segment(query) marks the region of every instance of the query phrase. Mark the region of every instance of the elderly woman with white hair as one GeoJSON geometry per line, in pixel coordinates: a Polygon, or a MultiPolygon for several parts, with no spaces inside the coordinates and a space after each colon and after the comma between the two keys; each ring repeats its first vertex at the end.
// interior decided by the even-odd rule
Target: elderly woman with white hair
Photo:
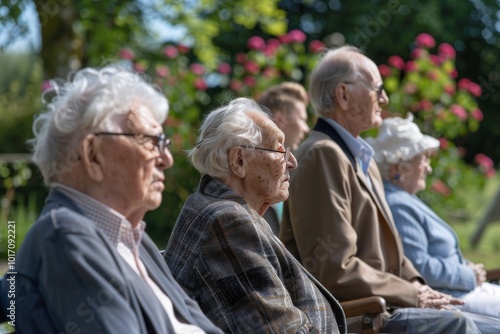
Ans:
{"type": "Polygon", "coordinates": [[[429,163],[429,155],[439,147],[439,141],[432,137],[422,134],[410,113],[409,118],[392,117],[384,120],[377,137],[367,139],[375,151],[375,158],[383,176],[386,197],[402,240],[405,254],[411,261],[432,288],[464,300],[466,304],[456,307],[465,311],[500,318],[500,286],[485,282],[486,274],[482,264],[475,264],[465,259],[460,250],[457,236],[453,229],[445,222],[428,206],[415,195],[426,188],[426,176],[433,171],[429,163]]]}
{"type": "Polygon", "coordinates": [[[311,276],[286,249],[274,234],[262,216],[271,204],[288,199],[289,171],[298,165],[289,148],[284,147],[284,134],[257,103],[247,98],[238,98],[208,114],[201,127],[201,132],[194,148],[188,154],[194,166],[202,175],[198,190],[188,198],[182,209],[169,240],[164,256],[174,276],[192,298],[196,300],[210,319],[226,333],[346,333],[346,327],[344,314],[339,304],[324,287],[311,276]]]}

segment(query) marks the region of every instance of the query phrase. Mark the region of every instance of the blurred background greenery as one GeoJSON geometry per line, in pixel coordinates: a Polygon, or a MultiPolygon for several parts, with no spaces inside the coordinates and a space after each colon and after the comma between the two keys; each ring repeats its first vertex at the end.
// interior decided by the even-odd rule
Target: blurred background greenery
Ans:
{"type": "MultiPolygon", "coordinates": [[[[216,1],[136,0],[103,1],[85,0],[0,0],[0,132],[0,195],[2,202],[0,217],[0,258],[5,258],[6,220],[16,220],[18,247],[25,232],[36,218],[47,192],[36,167],[29,163],[29,151],[25,141],[32,137],[31,124],[35,115],[42,110],[40,95],[54,77],[66,78],[68,74],[82,67],[118,62],[146,75],[165,92],[170,101],[171,113],[165,127],[166,133],[173,138],[175,166],[166,171],[167,180],[162,206],[146,216],[149,233],[160,247],[164,247],[185,198],[196,189],[199,175],[186,161],[185,150],[193,146],[200,121],[206,112],[236,96],[256,96],[270,85],[287,80],[297,81],[307,86],[307,76],[323,46],[332,47],[348,43],[362,48],[380,67],[391,103],[385,115],[413,113],[423,131],[441,139],[441,153],[432,160],[434,174],[430,177],[428,190],[420,196],[456,229],[467,257],[491,267],[499,267],[500,227],[493,223],[474,250],[470,244],[470,235],[476,228],[475,224],[500,185],[495,173],[500,156],[500,120],[497,109],[500,97],[497,91],[500,84],[500,4],[494,0],[455,1],[451,0],[373,0],[361,2],[334,0],[299,1],[291,0],[220,0],[216,1]],[[22,50],[12,46],[34,34],[39,42],[30,42],[22,50]]],[[[315,122],[311,112],[310,123],[315,122]]]]}

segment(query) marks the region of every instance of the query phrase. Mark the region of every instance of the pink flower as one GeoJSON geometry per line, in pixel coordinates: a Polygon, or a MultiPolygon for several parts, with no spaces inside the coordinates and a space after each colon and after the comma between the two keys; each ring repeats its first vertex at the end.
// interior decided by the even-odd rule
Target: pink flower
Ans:
{"type": "Polygon", "coordinates": [[[219,63],[218,69],[219,73],[224,74],[229,74],[231,71],[231,66],[227,63],[221,63],[220,65],[219,63]]]}
{"type": "Polygon", "coordinates": [[[420,102],[420,106],[421,110],[428,111],[432,110],[433,106],[433,103],[431,101],[427,100],[421,100],[420,102]]]}
{"type": "Polygon", "coordinates": [[[183,54],[187,53],[190,49],[188,46],[182,44],[178,44],[178,46],[177,47],[179,52],[183,54]]]}
{"type": "Polygon", "coordinates": [[[447,196],[451,194],[450,188],[446,186],[441,180],[437,179],[432,183],[431,188],[432,190],[442,195],[447,196]]]}
{"type": "Polygon", "coordinates": [[[53,86],[51,80],[47,80],[43,81],[43,82],[41,86],[41,92],[44,92],[49,90],[53,88],[53,86]]]}
{"type": "Polygon", "coordinates": [[[388,58],[388,64],[400,70],[404,69],[405,65],[405,63],[403,59],[400,56],[394,55],[388,58]]]}
{"type": "Polygon", "coordinates": [[[445,150],[449,147],[449,142],[446,138],[442,137],[440,138],[439,139],[440,145],[440,149],[445,150]]]}
{"type": "Polygon", "coordinates": [[[265,42],[263,38],[259,36],[253,36],[249,38],[247,42],[247,46],[249,49],[258,50],[263,50],[265,46],[265,42]]]}
{"type": "Polygon", "coordinates": [[[415,59],[420,57],[424,55],[422,54],[425,54],[425,51],[423,49],[419,48],[415,48],[411,53],[411,58],[415,59]]]}
{"type": "Polygon", "coordinates": [[[236,61],[241,64],[245,62],[246,60],[246,54],[242,52],[240,52],[236,54],[236,61]]]}
{"type": "Polygon", "coordinates": [[[119,57],[124,60],[133,60],[135,57],[134,53],[131,49],[127,48],[124,48],[119,51],[119,57]]]}
{"type": "Polygon", "coordinates": [[[404,87],[404,89],[405,93],[410,94],[415,94],[418,88],[416,84],[412,82],[407,82],[404,87]]]}
{"type": "Polygon", "coordinates": [[[491,178],[495,176],[496,172],[495,169],[491,168],[489,169],[486,171],[485,170],[485,175],[487,178],[491,178]]]}
{"type": "Polygon", "coordinates": [[[438,73],[437,75],[436,71],[432,70],[427,73],[427,77],[432,80],[436,80],[438,77],[438,73]]]}
{"type": "Polygon", "coordinates": [[[159,77],[164,78],[168,76],[169,74],[169,68],[166,66],[160,65],[156,67],[156,73],[159,77]]]}
{"type": "Polygon", "coordinates": [[[467,118],[467,114],[464,108],[461,106],[457,104],[453,104],[450,108],[452,113],[456,115],[459,119],[464,120],[467,118]]]}
{"type": "Polygon", "coordinates": [[[467,78],[463,78],[458,81],[458,89],[463,90],[467,90],[470,82],[472,82],[467,78]]]}
{"type": "Polygon", "coordinates": [[[455,69],[453,69],[450,74],[451,77],[453,78],[457,78],[458,76],[458,71],[455,69]]]}
{"type": "Polygon", "coordinates": [[[279,36],[279,40],[284,44],[290,44],[292,41],[290,35],[286,34],[279,36]]]}
{"type": "Polygon", "coordinates": [[[199,90],[206,90],[208,88],[206,83],[204,79],[202,78],[196,78],[194,82],[194,86],[199,90]]]}
{"type": "Polygon", "coordinates": [[[163,49],[163,53],[169,58],[172,59],[177,57],[179,53],[178,49],[174,46],[172,45],[168,45],[163,49]]]}
{"type": "Polygon", "coordinates": [[[471,116],[478,121],[482,121],[483,119],[483,115],[482,111],[478,108],[475,109],[471,112],[471,116]]]}
{"type": "Polygon", "coordinates": [[[417,46],[420,47],[428,48],[432,48],[435,46],[435,42],[434,38],[430,35],[426,33],[422,33],[418,35],[415,40],[417,46]]]}
{"type": "Polygon", "coordinates": [[[245,62],[243,66],[244,66],[245,70],[250,73],[254,74],[258,72],[260,67],[259,66],[256,62],[249,60],[245,62]]]}
{"type": "Polygon", "coordinates": [[[489,157],[481,153],[477,153],[474,159],[477,164],[486,168],[487,169],[493,168],[494,164],[492,159],[489,157]]]}
{"type": "Polygon", "coordinates": [[[280,40],[275,38],[270,39],[267,43],[270,46],[276,47],[276,48],[280,46],[281,44],[280,40]]]}
{"type": "Polygon", "coordinates": [[[390,67],[384,64],[378,66],[379,70],[379,71],[382,77],[386,77],[390,76],[392,72],[390,67]]]}
{"type": "Polygon", "coordinates": [[[312,40],[309,45],[309,51],[312,53],[316,53],[321,52],[325,45],[324,43],[318,40],[312,40]]]}
{"type": "Polygon", "coordinates": [[[405,71],[408,72],[414,72],[418,70],[418,67],[415,61],[407,61],[405,65],[405,71]]]}
{"type": "Polygon", "coordinates": [[[482,94],[482,90],[479,84],[470,81],[467,88],[470,93],[474,96],[476,97],[480,97],[482,94]]]}
{"type": "Polygon", "coordinates": [[[249,87],[254,87],[256,84],[256,80],[255,78],[250,76],[246,76],[243,80],[244,83],[249,87]]]}
{"type": "Polygon", "coordinates": [[[441,62],[440,58],[436,55],[430,55],[430,59],[432,63],[432,64],[437,66],[441,64],[441,62]]]}
{"type": "Polygon", "coordinates": [[[198,63],[194,63],[190,65],[190,69],[192,73],[199,76],[203,75],[205,72],[205,68],[202,64],[198,63]]]}
{"type": "Polygon", "coordinates": [[[306,38],[306,37],[305,33],[300,30],[296,29],[292,30],[288,33],[291,42],[300,43],[301,43],[305,42],[306,38]]]}
{"type": "Polygon", "coordinates": [[[448,84],[444,86],[444,90],[447,94],[452,95],[455,93],[455,88],[452,84],[448,84]]]}
{"type": "Polygon", "coordinates": [[[263,53],[267,56],[273,56],[277,51],[279,47],[279,46],[272,45],[268,44],[269,45],[266,45],[263,51],[263,53]]]}
{"type": "Polygon", "coordinates": [[[450,58],[454,59],[456,57],[456,53],[455,49],[449,44],[447,43],[443,43],[439,45],[438,50],[439,55],[446,58],[450,58]]]}
{"type": "Polygon", "coordinates": [[[231,90],[235,91],[239,91],[241,89],[242,85],[241,81],[234,79],[230,81],[229,86],[231,90]]]}

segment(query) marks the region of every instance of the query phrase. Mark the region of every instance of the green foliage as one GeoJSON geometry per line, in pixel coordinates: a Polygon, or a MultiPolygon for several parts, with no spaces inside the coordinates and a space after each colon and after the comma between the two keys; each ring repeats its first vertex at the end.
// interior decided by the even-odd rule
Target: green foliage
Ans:
{"type": "Polygon", "coordinates": [[[25,141],[33,136],[31,128],[34,116],[41,108],[40,91],[41,93],[41,63],[32,55],[2,55],[0,59],[6,60],[6,72],[12,69],[19,70],[20,75],[13,74],[9,78],[8,84],[0,86],[0,104],[1,108],[0,123],[0,152],[5,153],[14,153],[27,152],[28,148],[25,141]],[[15,62],[13,57],[17,58],[20,62],[15,62]]]}
{"type": "Polygon", "coordinates": [[[0,217],[4,217],[4,210],[9,210],[9,214],[7,218],[8,219],[0,218],[0,260],[5,260],[8,256],[7,252],[8,248],[7,246],[9,241],[8,222],[13,220],[15,228],[15,251],[19,248],[29,228],[38,215],[39,211],[37,204],[36,194],[30,194],[27,199],[20,195],[17,196],[16,204],[10,211],[10,208],[1,207],[0,217]]]}
{"type": "Polygon", "coordinates": [[[432,160],[434,171],[428,178],[431,191],[419,195],[428,203],[440,203],[441,208],[452,210],[458,215],[462,214],[460,210],[468,199],[460,190],[464,184],[470,184],[470,188],[482,189],[487,178],[494,175],[493,163],[491,159],[482,154],[477,154],[475,161],[478,168],[473,168],[463,161],[463,149],[455,144],[456,138],[476,131],[483,117],[476,100],[482,93],[479,85],[466,78],[457,81],[458,73],[455,67],[456,50],[448,43],[439,44],[437,55],[430,52],[435,46],[435,39],[428,34],[419,34],[413,44],[415,45],[410,60],[406,61],[396,54],[388,58],[388,65],[383,64],[379,66],[390,101],[387,112],[390,115],[398,115],[404,117],[411,113],[423,132],[439,139],[441,144],[439,152],[432,160]]]}

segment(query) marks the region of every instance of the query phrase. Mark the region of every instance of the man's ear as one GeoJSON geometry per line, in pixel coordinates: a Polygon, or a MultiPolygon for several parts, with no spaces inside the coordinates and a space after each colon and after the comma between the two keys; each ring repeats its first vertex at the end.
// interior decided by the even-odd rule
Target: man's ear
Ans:
{"type": "Polygon", "coordinates": [[[245,148],[237,146],[230,148],[228,156],[230,169],[236,176],[240,178],[244,178],[246,174],[246,169],[248,164],[246,152],[244,152],[245,148]]]}
{"type": "Polygon", "coordinates": [[[349,100],[351,97],[350,91],[348,89],[346,84],[342,83],[341,83],[336,86],[336,87],[333,93],[338,106],[343,110],[346,110],[348,106],[349,102],[349,100]]]}
{"type": "Polygon", "coordinates": [[[82,144],[82,152],[81,157],[83,165],[87,173],[92,180],[97,181],[101,181],[104,177],[104,156],[102,152],[102,147],[101,142],[95,135],[89,134],[83,139],[82,144]]]}

